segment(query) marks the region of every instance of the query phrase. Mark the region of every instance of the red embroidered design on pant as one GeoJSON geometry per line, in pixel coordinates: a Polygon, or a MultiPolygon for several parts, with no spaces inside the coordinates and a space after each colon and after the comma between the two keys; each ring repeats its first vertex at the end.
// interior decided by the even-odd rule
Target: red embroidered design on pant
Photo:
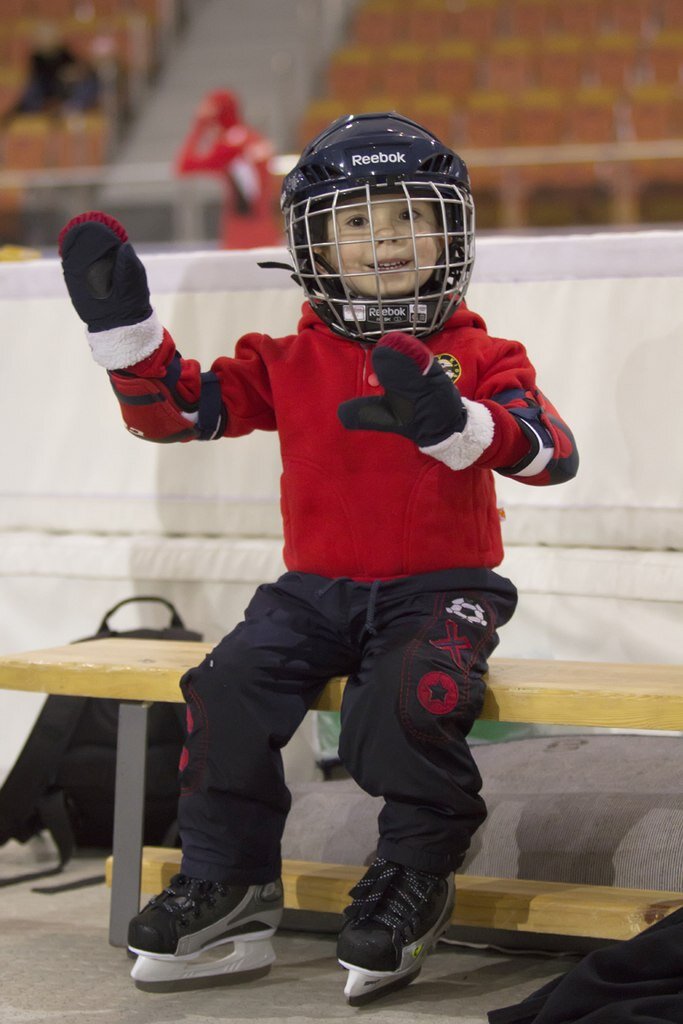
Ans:
{"type": "Polygon", "coordinates": [[[435,670],[424,675],[420,680],[417,687],[417,696],[420,703],[430,714],[441,715],[451,712],[457,705],[459,701],[459,691],[456,681],[444,673],[435,670]]]}
{"type": "Polygon", "coordinates": [[[459,668],[464,670],[464,666],[462,656],[464,652],[472,649],[472,645],[468,638],[459,634],[457,624],[452,620],[446,620],[445,624],[446,632],[446,636],[436,640],[430,640],[429,643],[438,649],[446,651],[452,658],[454,662],[459,668]]]}

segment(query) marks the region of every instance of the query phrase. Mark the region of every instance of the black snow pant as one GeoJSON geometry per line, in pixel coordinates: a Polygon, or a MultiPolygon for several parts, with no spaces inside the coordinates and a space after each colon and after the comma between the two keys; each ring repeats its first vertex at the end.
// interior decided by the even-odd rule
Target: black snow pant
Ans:
{"type": "Polygon", "coordinates": [[[379,819],[378,856],[424,871],[446,873],[459,868],[474,832],[486,816],[479,773],[465,738],[482,709],[488,658],[498,642],[496,629],[512,616],[518,595],[510,581],[486,569],[454,569],[391,580],[364,583],[293,572],[257,589],[241,623],[196,667],[185,673],[180,683],[187,705],[187,737],[181,760],[179,819],[183,873],[194,877],[245,884],[265,883],[280,876],[280,841],[292,799],[285,783],[281,752],[332,675],[349,675],[341,707],[340,761],[363,790],[385,800],[379,819]]]}

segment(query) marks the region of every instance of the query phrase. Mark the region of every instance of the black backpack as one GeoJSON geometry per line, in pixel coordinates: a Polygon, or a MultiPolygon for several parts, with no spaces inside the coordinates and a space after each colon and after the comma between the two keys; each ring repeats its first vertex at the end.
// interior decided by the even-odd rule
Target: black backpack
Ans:
{"type": "MultiPolygon", "coordinates": [[[[49,695],[21,752],[0,791],[0,846],[12,839],[24,842],[46,829],[58,848],[59,863],[56,867],[0,881],[1,886],[61,872],[77,847],[112,850],[114,795],[119,699],[49,695]]],[[[185,706],[181,703],[156,702],[149,708],[144,828],[144,844],[170,846],[177,842],[178,764],[184,738],[185,706]]],[[[185,627],[175,607],[164,598],[141,596],[122,600],[106,613],[96,634],[86,640],[116,636],[191,641],[202,641],[202,635],[185,627]],[[170,625],[162,629],[142,628],[118,633],[109,627],[109,619],[121,606],[140,601],[162,603],[171,613],[170,625]]]]}

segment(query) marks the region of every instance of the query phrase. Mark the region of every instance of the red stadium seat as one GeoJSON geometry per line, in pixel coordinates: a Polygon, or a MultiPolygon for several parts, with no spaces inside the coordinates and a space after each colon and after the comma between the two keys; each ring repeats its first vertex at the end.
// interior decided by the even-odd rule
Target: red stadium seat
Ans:
{"type": "Polygon", "coordinates": [[[620,89],[635,82],[638,76],[641,41],[637,36],[620,34],[600,35],[589,45],[586,61],[586,71],[589,79],[593,84],[620,89]]]}
{"type": "Polygon", "coordinates": [[[596,143],[617,141],[617,101],[618,95],[615,90],[603,88],[585,88],[580,90],[573,96],[567,112],[568,135],[569,141],[583,143],[596,143]]]}
{"type": "Polygon", "coordinates": [[[586,60],[586,41],[577,35],[552,35],[543,41],[539,50],[537,65],[538,83],[540,87],[562,89],[569,91],[577,89],[584,83],[586,60]]]}
{"type": "Polygon", "coordinates": [[[586,39],[591,39],[610,26],[611,0],[555,0],[555,21],[558,31],[580,35],[586,39]]]}
{"type": "Polygon", "coordinates": [[[564,141],[567,102],[564,94],[555,90],[533,89],[521,93],[516,97],[512,113],[512,136],[516,145],[527,145],[546,146],[559,144],[564,141]]]}
{"type": "Polygon", "coordinates": [[[431,91],[440,92],[456,100],[461,100],[477,86],[480,65],[479,50],[477,44],[468,41],[447,39],[436,45],[432,51],[425,72],[425,84],[431,91]]]}
{"type": "Polygon", "coordinates": [[[553,32],[556,24],[554,5],[548,0],[514,0],[506,5],[506,29],[513,36],[523,37],[529,39],[543,39],[553,32]]]}
{"type": "Polygon", "coordinates": [[[502,16],[503,6],[498,0],[464,0],[448,4],[444,20],[446,37],[458,39],[479,44],[487,43],[503,30],[504,24],[502,16]]]}
{"type": "Polygon", "coordinates": [[[457,149],[459,143],[457,138],[456,119],[458,111],[458,107],[454,99],[447,95],[435,93],[418,93],[405,103],[401,112],[423,125],[446,144],[457,149]]]}
{"type": "Polygon", "coordinates": [[[675,84],[683,82],[683,29],[679,30],[667,30],[660,33],[646,43],[644,47],[643,60],[643,66],[647,79],[653,82],[664,84],[675,84]]]}
{"type": "Polygon", "coordinates": [[[512,111],[513,101],[510,94],[495,92],[475,92],[468,97],[465,105],[466,113],[463,144],[470,147],[483,148],[507,146],[512,143],[512,111]]]}
{"type": "Polygon", "coordinates": [[[337,98],[328,98],[315,101],[309,105],[299,125],[299,147],[302,148],[334,120],[339,117],[352,112],[346,102],[337,98]]]}
{"type": "Polygon", "coordinates": [[[356,101],[366,94],[376,91],[377,61],[375,52],[369,47],[352,46],[342,49],[333,54],[328,68],[327,77],[328,90],[331,97],[344,101],[351,106],[355,105],[356,101]]]}
{"type": "Polygon", "coordinates": [[[627,98],[628,115],[632,137],[637,140],[680,139],[683,134],[683,85],[650,84],[637,86],[630,89],[627,98]]]}
{"type": "Polygon", "coordinates": [[[427,48],[410,43],[392,44],[386,48],[381,60],[377,62],[376,86],[379,92],[385,92],[400,100],[421,91],[425,86],[425,72],[429,59],[429,52],[427,48]]]}
{"type": "Polygon", "coordinates": [[[39,115],[20,115],[13,119],[3,135],[3,165],[6,170],[32,170],[45,168],[52,164],[54,131],[52,119],[39,115]]]}
{"type": "Polygon", "coordinates": [[[485,60],[485,70],[484,74],[486,86],[491,90],[516,92],[534,86],[536,78],[537,46],[529,40],[521,38],[507,38],[499,40],[494,40],[488,48],[485,60]]]}
{"type": "Polygon", "coordinates": [[[392,0],[370,0],[361,5],[356,12],[353,24],[352,35],[357,44],[361,46],[381,46],[407,39],[407,21],[409,6],[404,3],[397,3],[392,0]]]}

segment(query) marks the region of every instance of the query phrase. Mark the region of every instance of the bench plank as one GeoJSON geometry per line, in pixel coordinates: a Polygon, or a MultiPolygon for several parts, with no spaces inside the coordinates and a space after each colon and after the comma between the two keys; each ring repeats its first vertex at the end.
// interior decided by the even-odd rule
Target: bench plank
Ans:
{"type": "MultiPolygon", "coordinates": [[[[548,661],[516,659],[492,659],[482,718],[502,721],[683,731],[683,666],[548,661]]],[[[124,704],[121,710],[146,715],[148,701],[182,701],[178,683],[181,675],[212,649],[210,644],[117,637],[0,657],[0,688],[56,694],[117,698],[135,704],[124,704]]],[[[683,904],[683,894],[488,878],[461,875],[454,923],[480,927],[615,939],[628,938],[683,904]]],[[[287,907],[340,913],[348,901],[348,891],[365,870],[360,867],[288,862],[284,874],[287,907]]],[[[114,831],[117,865],[110,920],[110,943],[125,946],[127,921],[136,911],[139,899],[140,837],[133,837],[118,811],[114,831]]],[[[178,868],[180,851],[158,850],[154,857],[147,847],[142,858],[142,891],[158,892],[178,868]]],[[[117,807],[138,798],[144,775],[144,747],[135,752],[134,787],[117,785],[117,807]]],[[[319,710],[339,710],[346,678],[331,678],[316,705],[319,710]]],[[[122,719],[119,734],[120,749],[131,739],[122,719]]]]}
{"type": "MultiPolygon", "coordinates": [[[[457,876],[457,899],[451,922],[455,925],[482,928],[618,940],[631,938],[675,910],[683,907],[683,894],[673,892],[482,877],[462,874],[457,876]]],[[[357,866],[286,860],[283,864],[283,881],[286,908],[338,914],[349,904],[348,892],[367,869],[357,866]]],[[[142,891],[151,894],[160,892],[179,869],[181,853],[178,849],[144,846],[142,857],[142,891]]],[[[110,856],[106,864],[107,884],[111,884],[113,860],[110,856]]]]}
{"type": "MultiPolygon", "coordinates": [[[[482,718],[497,721],[683,731],[683,666],[656,664],[624,664],[493,658],[491,663],[482,718]]],[[[213,646],[205,643],[122,638],[109,638],[54,648],[0,657],[0,688],[39,692],[151,701],[182,701],[177,681],[184,671],[198,663],[213,646]]],[[[331,680],[315,706],[319,710],[338,710],[346,680],[338,676],[331,680]]]]}

